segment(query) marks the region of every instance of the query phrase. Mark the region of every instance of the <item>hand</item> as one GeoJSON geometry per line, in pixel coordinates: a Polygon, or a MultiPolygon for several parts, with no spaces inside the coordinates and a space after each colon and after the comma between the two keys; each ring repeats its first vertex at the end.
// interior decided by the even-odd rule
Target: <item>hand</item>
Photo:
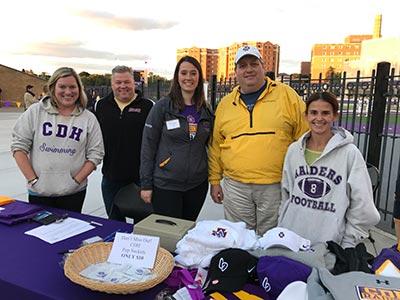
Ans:
{"type": "Polygon", "coordinates": [[[140,195],[142,199],[145,203],[151,203],[152,195],[152,190],[141,190],[140,195]]]}
{"type": "Polygon", "coordinates": [[[212,198],[214,202],[218,204],[222,204],[223,202],[224,195],[223,194],[222,188],[220,184],[214,184],[212,185],[211,186],[211,191],[210,193],[212,198]]]}

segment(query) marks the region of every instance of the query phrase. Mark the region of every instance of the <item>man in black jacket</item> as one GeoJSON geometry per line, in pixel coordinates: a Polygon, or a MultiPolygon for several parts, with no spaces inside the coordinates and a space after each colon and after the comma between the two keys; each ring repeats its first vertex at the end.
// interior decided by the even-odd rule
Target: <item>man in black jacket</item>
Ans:
{"type": "Polygon", "coordinates": [[[111,211],[113,200],[115,196],[121,188],[133,182],[140,185],[139,169],[140,165],[140,156],[143,128],[148,114],[154,103],[150,100],[142,97],[141,92],[135,89],[135,83],[132,69],[126,66],[115,66],[112,71],[111,81],[112,93],[97,102],[95,109],[95,113],[100,124],[103,136],[105,149],[105,155],[102,170],[103,176],[101,185],[104,203],[109,218],[122,221],[127,220],[115,206],[111,211]]]}

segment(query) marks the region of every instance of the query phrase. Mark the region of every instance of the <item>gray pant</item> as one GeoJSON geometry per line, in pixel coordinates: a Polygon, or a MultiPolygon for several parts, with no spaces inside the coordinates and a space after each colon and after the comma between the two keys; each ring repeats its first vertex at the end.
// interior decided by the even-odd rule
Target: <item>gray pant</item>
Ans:
{"type": "Polygon", "coordinates": [[[254,184],[242,183],[229,178],[225,177],[223,181],[222,187],[224,195],[223,206],[224,204],[224,215],[227,220],[235,222],[244,221],[249,229],[255,230],[258,235],[261,236],[268,230],[277,226],[278,212],[281,201],[281,196],[280,183],[270,184],[254,184]]]}

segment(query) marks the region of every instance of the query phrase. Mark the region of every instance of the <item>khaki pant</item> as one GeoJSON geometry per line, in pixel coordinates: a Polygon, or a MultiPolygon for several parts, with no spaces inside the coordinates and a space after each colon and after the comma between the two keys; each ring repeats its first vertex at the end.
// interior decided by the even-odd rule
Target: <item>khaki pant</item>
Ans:
{"type": "Polygon", "coordinates": [[[226,219],[235,222],[244,221],[248,228],[255,230],[258,235],[261,236],[268,230],[277,226],[278,212],[281,201],[281,196],[280,183],[270,184],[252,184],[242,183],[229,178],[225,177],[223,181],[222,187],[224,195],[223,206],[224,204],[224,215],[226,219]]]}

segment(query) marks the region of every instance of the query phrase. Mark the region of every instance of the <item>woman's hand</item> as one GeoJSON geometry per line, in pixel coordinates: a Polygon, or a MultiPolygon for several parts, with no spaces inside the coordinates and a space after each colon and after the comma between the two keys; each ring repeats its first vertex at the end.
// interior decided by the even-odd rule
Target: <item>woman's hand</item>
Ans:
{"type": "Polygon", "coordinates": [[[141,190],[140,197],[141,195],[142,200],[146,203],[151,203],[152,195],[152,190],[141,190]]]}

